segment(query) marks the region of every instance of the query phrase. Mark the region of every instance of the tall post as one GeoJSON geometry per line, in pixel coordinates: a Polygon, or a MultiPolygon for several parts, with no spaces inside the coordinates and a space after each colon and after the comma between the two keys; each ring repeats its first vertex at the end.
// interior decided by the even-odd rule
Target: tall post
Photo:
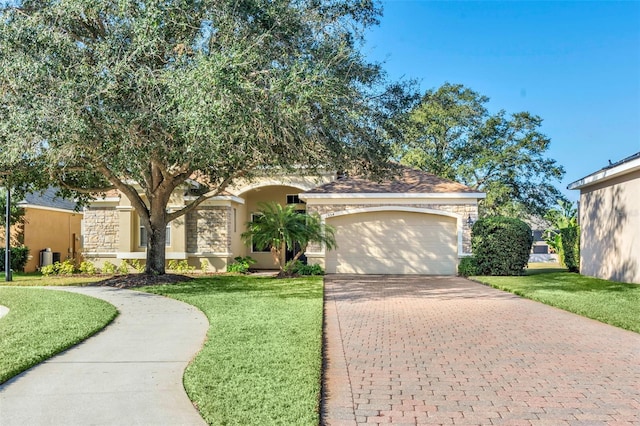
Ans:
{"type": "Polygon", "coordinates": [[[6,236],[5,259],[5,281],[12,281],[12,277],[10,264],[11,258],[11,246],[10,242],[11,234],[11,226],[10,213],[11,205],[10,207],[11,199],[10,190],[7,186],[6,195],[6,236]]]}

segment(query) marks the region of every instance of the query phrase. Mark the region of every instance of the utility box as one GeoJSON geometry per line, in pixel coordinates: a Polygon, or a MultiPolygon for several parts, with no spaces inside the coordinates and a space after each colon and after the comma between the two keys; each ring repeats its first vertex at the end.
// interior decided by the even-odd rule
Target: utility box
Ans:
{"type": "Polygon", "coordinates": [[[39,263],[40,267],[51,265],[53,264],[53,253],[50,248],[47,248],[40,251],[40,259],[39,263]]]}

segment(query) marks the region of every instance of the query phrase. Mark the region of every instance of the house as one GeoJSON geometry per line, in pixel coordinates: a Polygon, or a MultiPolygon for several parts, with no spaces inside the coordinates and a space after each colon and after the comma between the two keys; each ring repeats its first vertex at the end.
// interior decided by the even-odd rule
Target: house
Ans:
{"type": "Polygon", "coordinates": [[[570,184],[567,189],[580,190],[579,215],[579,222],[581,230],[580,241],[580,270],[581,274],[610,280],[640,284],[640,152],[631,156],[608,166],[570,184]]]}
{"type": "Polygon", "coordinates": [[[531,227],[533,240],[529,262],[558,262],[558,255],[549,246],[545,239],[546,232],[552,225],[544,219],[537,216],[531,216],[523,220],[531,227]]]}
{"type": "MultiPolygon", "coordinates": [[[[339,178],[334,172],[318,176],[293,176],[267,177],[237,184],[221,196],[212,197],[192,212],[170,223],[167,228],[166,259],[188,260],[191,265],[198,266],[201,259],[206,259],[214,270],[223,272],[235,256],[250,256],[256,260],[255,269],[274,269],[272,254],[244,244],[241,235],[258,210],[259,202],[276,201],[284,205],[292,204],[302,212],[319,214],[325,223],[335,227],[338,247],[328,252],[321,246],[309,246],[306,255],[309,263],[322,265],[328,273],[391,274],[456,274],[458,259],[471,254],[470,226],[478,217],[478,200],[485,196],[465,186],[427,173],[406,168],[398,178],[379,183],[352,177],[339,178]]],[[[95,199],[85,211],[82,228],[84,256],[100,266],[106,261],[117,264],[122,259],[145,259],[146,234],[128,198],[112,192],[108,197],[95,199]]],[[[180,209],[189,198],[188,191],[174,192],[168,210],[180,209]]]]}
{"type": "Polygon", "coordinates": [[[15,230],[21,235],[17,238],[31,251],[25,267],[25,272],[35,272],[41,265],[40,251],[49,249],[51,253],[50,261],[63,261],[67,259],[73,259],[76,263],[80,261],[80,239],[82,212],[76,211],[76,203],[70,200],[57,197],[55,188],[49,188],[43,191],[27,194],[24,199],[15,204],[24,209],[24,223],[21,230],[15,230]]]}

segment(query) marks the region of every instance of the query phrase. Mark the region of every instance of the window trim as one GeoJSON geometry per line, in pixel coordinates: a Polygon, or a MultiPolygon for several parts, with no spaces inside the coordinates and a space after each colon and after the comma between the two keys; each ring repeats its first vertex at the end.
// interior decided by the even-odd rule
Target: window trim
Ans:
{"type": "MultiPolygon", "coordinates": [[[[138,235],[138,248],[147,248],[147,239],[146,228],[142,225],[140,225],[138,235]]],[[[171,225],[169,222],[166,227],[166,236],[165,247],[171,247],[171,225]]]]}

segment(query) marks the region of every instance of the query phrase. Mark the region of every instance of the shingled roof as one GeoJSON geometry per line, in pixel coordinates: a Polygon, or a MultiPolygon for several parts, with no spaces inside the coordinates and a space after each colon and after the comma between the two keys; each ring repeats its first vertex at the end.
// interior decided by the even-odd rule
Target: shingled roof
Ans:
{"type": "Polygon", "coordinates": [[[465,185],[446,179],[441,178],[429,173],[405,167],[397,178],[377,182],[357,177],[344,177],[305,192],[305,194],[359,194],[374,193],[378,194],[389,193],[408,193],[412,194],[433,193],[477,193],[479,192],[465,185]]]}
{"type": "Polygon", "coordinates": [[[63,198],[57,196],[55,188],[50,187],[45,190],[27,194],[21,202],[17,203],[22,206],[34,206],[59,209],[71,211],[75,211],[77,205],[75,201],[63,198]]]}

